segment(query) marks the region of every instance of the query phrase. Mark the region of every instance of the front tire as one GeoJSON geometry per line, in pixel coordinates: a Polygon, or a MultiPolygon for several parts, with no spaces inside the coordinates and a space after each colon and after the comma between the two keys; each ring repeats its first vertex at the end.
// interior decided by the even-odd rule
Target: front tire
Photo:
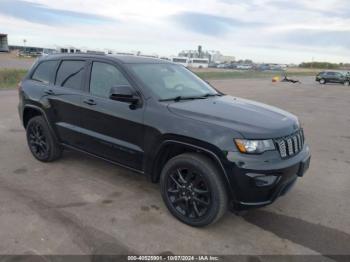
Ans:
{"type": "Polygon", "coordinates": [[[320,79],[319,83],[322,84],[326,84],[326,80],[324,79],[320,79]]]}
{"type": "Polygon", "coordinates": [[[349,86],[350,85],[350,81],[345,81],[344,84],[345,86],[349,86]]]}
{"type": "Polygon", "coordinates": [[[54,138],[44,117],[40,116],[37,116],[30,119],[28,123],[26,128],[27,142],[30,150],[34,157],[38,160],[44,162],[51,162],[61,157],[62,150],[58,144],[56,143],[54,138]]]}
{"type": "Polygon", "coordinates": [[[164,167],[161,173],[160,182],[162,197],[167,207],[172,214],[182,222],[191,226],[200,227],[215,223],[224,215],[227,209],[228,200],[226,187],[221,177],[220,172],[210,159],[200,154],[186,153],[177,156],[169,160],[164,167]]]}

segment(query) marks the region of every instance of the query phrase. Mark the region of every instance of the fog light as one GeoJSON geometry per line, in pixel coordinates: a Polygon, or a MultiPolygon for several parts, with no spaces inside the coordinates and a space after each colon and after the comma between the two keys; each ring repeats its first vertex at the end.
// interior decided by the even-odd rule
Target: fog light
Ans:
{"type": "Polygon", "coordinates": [[[257,187],[264,187],[273,185],[278,180],[279,176],[273,175],[268,175],[252,173],[247,173],[246,175],[250,177],[254,180],[254,182],[257,187]]]}

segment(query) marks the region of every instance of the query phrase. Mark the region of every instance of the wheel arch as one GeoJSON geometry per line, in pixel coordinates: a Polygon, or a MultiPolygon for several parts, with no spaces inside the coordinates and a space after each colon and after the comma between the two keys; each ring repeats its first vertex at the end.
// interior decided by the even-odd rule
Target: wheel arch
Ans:
{"type": "Polygon", "coordinates": [[[28,123],[30,119],[36,116],[44,116],[45,118],[43,110],[35,106],[31,105],[26,105],[23,110],[22,119],[22,123],[25,128],[26,128],[28,123]]]}
{"type": "Polygon", "coordinates": [[[36,116],[43,116],[43,117],[48,125],[50,131],[53,135],[55,140],[58,141],[58,139],[56,135],[56,133],[53,129],[50,123],[44,110],[41,108],[35,105],[25,105],[23,109],[22,118],[22,123],[25,129],[30,119],[36,116]]]}
{"type": "Polygon", "coordinates": [[[153,164],[150,168],[149,172],[150,178],[153,183],[159,182],[160,175],[163,167],[168,160],[176,156],[181,154],[190,152],[202,154],[209,158],[219,170],[228,192],[230,198],[234,197],[234,193],[227,173],[220,159],[214,151],[205,147],[186,142],[173,139],[164,140],[159,147],[153,161],[152,160],[153,164]]]}

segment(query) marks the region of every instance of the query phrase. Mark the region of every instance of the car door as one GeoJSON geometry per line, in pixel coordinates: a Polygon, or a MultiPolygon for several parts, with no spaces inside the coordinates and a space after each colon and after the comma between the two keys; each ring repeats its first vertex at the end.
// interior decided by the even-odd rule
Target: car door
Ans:
{"type": "Polygon", "coordinates": [[[327,72],[327,82],[331,82],[332,83],[336,82],[336,73],[334,72],[327,72]]]}
{"type": "Polygon", "coordinates": [[[116,101],[109,98],[110,91],[113,86],[124,85],[129,85],[132,89],[132,84],[122,71],[117,65],[102,61],[91,61],[89,72],[89,81],[87,85],[88,92],[83,95],[82,106],[83,112],[82,117],[84,132],[83,130],[84,149],[89,152],[104,158],[132,168],[141,171],[144,152],[143,149],[143,139],[144,135],[143,118],[144,107],[132,107],[129,103],[116,101]]]}
{"type": "Polygon", "coordinates": [[[76,60],[61,60],[57,69],[54,84],[45,90],[48,97],[50,112],[50,117],[54,124],[54,128],[61,142],[65,144],[79,148],[81,144],[80,132],[82,123],[81,118],[81,103],[86,71],[87,61],[78,59],[76,60]]]}
{"type": "Polygon", "coordinates": [[[339,83],[343,83],[345,79],[345,76],[341,73],[337,72],[335,78],[336,78],[335,82],[339,83]]]}

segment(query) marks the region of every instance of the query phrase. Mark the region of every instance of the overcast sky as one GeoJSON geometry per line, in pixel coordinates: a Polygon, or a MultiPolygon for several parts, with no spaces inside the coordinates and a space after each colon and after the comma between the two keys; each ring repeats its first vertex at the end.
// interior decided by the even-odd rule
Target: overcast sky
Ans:
{"type": "Polygon", "coordinates": [[[350,0],[344,0],[204,0],[200,1],[178,0],[62,0],[55,1],[43,0],[30,1],[16,0],[0,0],[0,33],[9,33],[9,44],[23,44],[23,39],[27,39],[27,45],[49,47],[70,45],[81,48],[102,49],[107,48],[119,51],[141,51],[149,54],[154,53],[162,55],[175,55],[183,49],[196,49],[200,43],[205,50],[220,50],[223,54],[236,56],[237,59],[248,58],[258,62],[298,63],[304,61],[350,62],[350,0]]]}

